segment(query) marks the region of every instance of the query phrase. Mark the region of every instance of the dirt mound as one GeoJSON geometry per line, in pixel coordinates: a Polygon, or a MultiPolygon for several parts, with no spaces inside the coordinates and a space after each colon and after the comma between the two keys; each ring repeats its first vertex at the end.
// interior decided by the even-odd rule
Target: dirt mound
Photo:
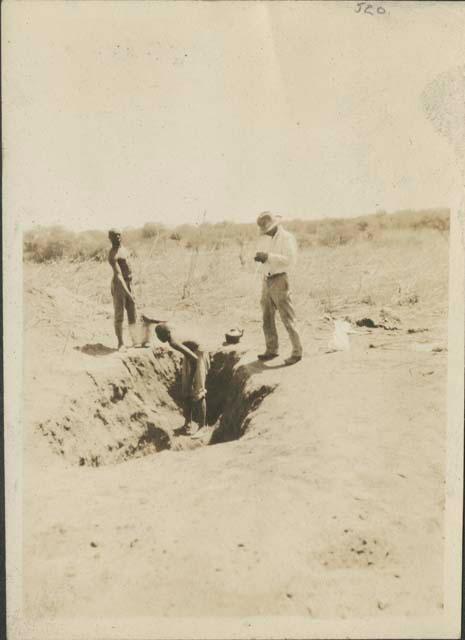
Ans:
{"type": "Polygon", "coordinates": [[[75,372],[69,393],[62,403],[59,412],[37,426],[47,439],[54,451],[60,454],[73,464],[96,465],[122,461],[132,456],[169,447],[169,433],[176,427],[179,410],[169,391],[176,382],[176,362],[167,351],[160,351],[151,353],[129,354],[93,359],[80,371],[75,372]]]}
{"type": "Polygon", "coordinates": [[[370,253],[356,245],[301,252],[302,265],[295,277],[295,299],[305,345],[305,359],[291,368],[283,366],[288,346],[281,326],[282,358],[263,364],[255,360],[264,343],[252,276],[230,255],[215,251],[215,267],[203,285],[192,289],[192,297],[179,302],[189,263],[160,253],[145,263],[135,287],[138,301],[149,301],[165,315],[202,329],[211,339],[213,356],[207,384],[211,440],[202,443],[175,433],[184,421],[179,408],[179,359],[163,348],[155,352],[131,348],[125,355],[111,351],[114,344],[108,264],[34,266],[25,285],[23,515],[23,602],[31,627],[50,620],[92,620],[154,617],[191,619],[254,617],[337,619],[428,616],[432,619],[444,614],[444,487],[447,354],[412,348],[423,334],[429,345],[445,346],[447,337],[447,247],[441,238],[418,244],[409,237],[394,247],[378,247],[370,253]],[[351,317],[350,351],[325,352],[336,318],[351,317]],[[390,302],[394,290],[412,276],[420,302],[406,306],[390,302]],[[62,304],[43,293],[49,283],[67,285],[74,296],[84,292],[89,299],[62,304]],[[217,350],[229,326],[246,328],[238,350],[217,350]],[[365,317],[400,330],[355,328],[355,320],[365,317]],[[328,284],[321,281],[329,267],[339,276],[328,284]],[[407,328],[429,329],[415,338],[407,328]],[[393,319],[380,317],[390,303],[393,319]],[[374,299],[369,306],[359,300],[367,294],[374,299]],[[204,446],[229,440],[224,446],[204,446]]]}
{"type": "Polygon", "coordinates": [[[47,439],[53,451],[73,464],[96,466],[121,462],[129,458],[142,456],[168,449],[180,450],[237,439],[245,432],[249,423],[247,417],[274,388],[251,380],[246,366],[237,366],[240,356],[236,351],[218,351],[212,355],[212,365],[206,383],[209,397],[207,422],[216,428],[207,431],[210,437],[194,441],[177,434],[182,423],[180,387],[180,357],[162,348],[151,350],[132,350],[122,355],[105,348],[103,353],[101,344],[87,345],[77,349],[85,354],[95,356],[110,355],[94,359],[84,368],[76,372],[67,397],[61,405],[59,413],[39,423],[38,429],[47,439]]]}

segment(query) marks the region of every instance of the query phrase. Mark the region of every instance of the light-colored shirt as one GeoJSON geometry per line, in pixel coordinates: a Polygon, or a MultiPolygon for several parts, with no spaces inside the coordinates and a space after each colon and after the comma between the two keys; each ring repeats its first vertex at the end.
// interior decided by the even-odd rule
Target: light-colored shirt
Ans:
{"type": "Polygon", "coordinates": [[[264,249],[268,254],[268,260],[262,266],[262,271],[264,276],[280,273],[288,273],[296,265],[298,248],[297,243],[294,236],[279,225],[277,231],[273,237],[269,237],[269,241],[268,246],[264,249]]]}

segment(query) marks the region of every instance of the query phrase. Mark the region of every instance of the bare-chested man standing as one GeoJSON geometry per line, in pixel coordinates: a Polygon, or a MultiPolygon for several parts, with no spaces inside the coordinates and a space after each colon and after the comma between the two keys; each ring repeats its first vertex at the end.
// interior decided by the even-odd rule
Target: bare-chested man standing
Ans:
{"type": "Polygon", "coordinates": [[[136,329],[136,309],[134,297],[131,289],[132,273],[129,258],[129,251],[122,245],[121,231],[114,228],[109,231],[108,237],[112,245],[108,259],[113,271],[113,277],[111,285],[111,289],[114,307],[114,324],[119,350],[124,349],[123,332],[124,310],[126,309],[128,320],[130,333],[133,345],[137,344],[136,329]]]}

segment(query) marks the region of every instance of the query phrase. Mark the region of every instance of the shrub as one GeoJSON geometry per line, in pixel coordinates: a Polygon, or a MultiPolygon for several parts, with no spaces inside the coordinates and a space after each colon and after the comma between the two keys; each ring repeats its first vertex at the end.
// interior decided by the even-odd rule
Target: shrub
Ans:
{"type": "Polygon", "coordinates": [[[24,249],[26,256],[33,261],[39,263],[55,261],[63,258],[68,255],[75,239],[75,234],[67,230],[60,226],[54,226],[47,228],[40,228],[34,231],[29,231],[25,233],[24,244],[24,249]]]}
{"type": "Polygon", "coordinates": [[[157,237],[165,233],[165,226],[159,223],[146,223],[142,229],[142,238],[147,239],[151,239],[157,237]]]}
{"type": "MultiPolygon", "coordinates": [[[[377,241],[382,237],[391,242],[396,232],[408,230],[417,231],[427,230],[445,233],[449,230],[449,211],[444,208],[418,211],[405,210],[390,214],[380,211],[373,215],[349,219],[293,220],[286,222],[285,227],[295,234],[301,247],[311,247],[318,246],[335,247],[358,241],[377,241]]],[[[235,223],[225,221],[213,224],[205,222],[201,224],[193,225],[185,224],[169,231],[160,223],[148,223],[140,228],[124,229],[124,241],[127,246],[143,255],[148,250],[152,251],[155,243],[161,237],[164,248],[168,238],[177,243],[182,243],[187,249],[214,251],[225,247],[238,245],[243,248],[248,243],[257,241],[258,231],[255,223],[235,223]]],[[[106,260],[109,247],[107,232],[97,230],[75,233],[60,226],[34,228],[24,233],[24,260],[42,263],[64,259],[78,261],[92,260],[99,261],[106,260]]]]}
{"type": "Polygon", "coordinates": [[[77,235],[73,248],[69,252],[69,258],[75,261],[93,260],[101,263],[107,259],[109,247],[107,236],[104,232],[98,231],[88,231],[77,235]]]}

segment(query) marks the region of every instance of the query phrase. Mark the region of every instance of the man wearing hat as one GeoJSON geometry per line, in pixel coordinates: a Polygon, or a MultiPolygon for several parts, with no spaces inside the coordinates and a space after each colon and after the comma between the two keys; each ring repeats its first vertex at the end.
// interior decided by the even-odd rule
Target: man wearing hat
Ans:
{"type": "Polygon", "coordinates": [[[113,270],[113,276],[111,284],[111,291],[113,299],[114,309],[114,326],[119,350],[124,349],[123,332],[124,310],[126,309],[128,320],[130,333],[133,345],[137,345],[136,326],[136,310],[134,297],[131,290],[132,272],[129,260],[129,251],[123,246],[121,232],[119,229],[111,228],[108,234],[112,247],[109,253],[109,262],[113,270]]]}
{"type": "Polygon", "coordinates": [[[279,217],[265,211],[257,217],[257,224],[261,234],[270,237],[268,252],[260,251],[256,253],[255,261],[262,263],[263,277],[263,286],[261,302],[263,317],[263,327],[266,345],[266,351],[257,357],[264,362],[277,357],[279,344],[275,318],[277,310],[288,333],[292,346],[292,353],[284,362],[289,365],[296,363],[302,359],[302,345],[296,325],[296,317],[291,298],[288,276],[288,271],[295,265],[297,256],[297,244],[293,235],[284,229],[279,223],[279,217]]]}

